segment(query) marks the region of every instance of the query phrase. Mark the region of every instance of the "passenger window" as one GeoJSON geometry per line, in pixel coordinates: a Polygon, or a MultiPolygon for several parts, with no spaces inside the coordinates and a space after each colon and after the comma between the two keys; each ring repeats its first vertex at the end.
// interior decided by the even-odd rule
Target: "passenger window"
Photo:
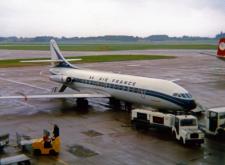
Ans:
{"type": "Polygon", "coordinates": [[[131,86],[129,91],[131,92],[135,91],[134,90],[131,86]]]}
{"type": "Polygon", "coordinates": [[[134,92],[137,93],[138,93],[138,89],[136,88],[134,88],[134,92]]]}

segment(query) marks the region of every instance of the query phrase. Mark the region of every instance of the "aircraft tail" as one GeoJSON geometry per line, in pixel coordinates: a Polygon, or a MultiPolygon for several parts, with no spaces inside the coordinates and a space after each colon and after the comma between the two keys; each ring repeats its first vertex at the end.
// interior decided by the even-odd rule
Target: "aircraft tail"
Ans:
{"type": "Polygon", "coordinates": [[[76,61],[81,59],[67,60],[65,59],[62,54],[55,40],[51,39],[50,42],[50,47],[51,59],[51,63],[53,67],[61,67],[74,68],[78,69],[78,67],[69,63],[68,61],[76,61]]]}
{"type": "Polygon", "coordinates": [[[218,48],[217,51],[217,57],[225,60],[225,38],[221,38],[219,42],[218,48]]]}

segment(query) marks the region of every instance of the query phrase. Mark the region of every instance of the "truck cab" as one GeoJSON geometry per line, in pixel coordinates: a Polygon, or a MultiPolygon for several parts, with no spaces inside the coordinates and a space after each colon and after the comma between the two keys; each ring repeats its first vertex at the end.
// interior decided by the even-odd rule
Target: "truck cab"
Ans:
{"type": "Polygon", "coordinates": [[[223,136],[224,136],[225,132],[225,107],[220,107],[218,108],[213,108],[206,111],[205,120],[205,129],[206,133],[214,135],[223,136]]]}
{"type": "Polygon", "coordinates": [[[178,115],[174,117],[174,123],[172,127],[172,133],[175,139],[179,140],[182,144],[189,144],[187,143],[196,144],[202,144],[204,141],[204,135],[202,131],[198,129],[198,122],[197,118],[191,115],[178,115]]]}

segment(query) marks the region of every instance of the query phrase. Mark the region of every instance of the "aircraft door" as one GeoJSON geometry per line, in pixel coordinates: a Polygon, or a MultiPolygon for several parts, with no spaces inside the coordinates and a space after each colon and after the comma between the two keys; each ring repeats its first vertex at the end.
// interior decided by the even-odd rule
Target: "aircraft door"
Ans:
{"type": "Polygon", "coordinates": [[[218,114],[215,112],[209,112],[209,117],[208,115],[209,121],[209,130],[213,132],[215,132],[215,131],[217,127],[217,122],[218,114]]]}

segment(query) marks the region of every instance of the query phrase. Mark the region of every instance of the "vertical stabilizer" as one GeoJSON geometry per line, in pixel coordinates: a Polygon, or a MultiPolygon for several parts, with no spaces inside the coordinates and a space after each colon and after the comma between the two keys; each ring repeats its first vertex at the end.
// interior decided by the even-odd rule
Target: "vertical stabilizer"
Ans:
{"type": "Polygon", "coordinates": [[[55,40],[51,39],[50,42],[50,46],[51,58],[52,62],[51,63],[53,67],[60,67],[75,68],[79,68],[77,67],[76,66],[71,64],[65,59],[60,51],[60,50],[55,40]]]}
{"type": "Polygon", "coordinates": [[[217,51],[217,57],[225,60],[225,38],[221,38],[219,42],[218,48],[217,51]]]}

